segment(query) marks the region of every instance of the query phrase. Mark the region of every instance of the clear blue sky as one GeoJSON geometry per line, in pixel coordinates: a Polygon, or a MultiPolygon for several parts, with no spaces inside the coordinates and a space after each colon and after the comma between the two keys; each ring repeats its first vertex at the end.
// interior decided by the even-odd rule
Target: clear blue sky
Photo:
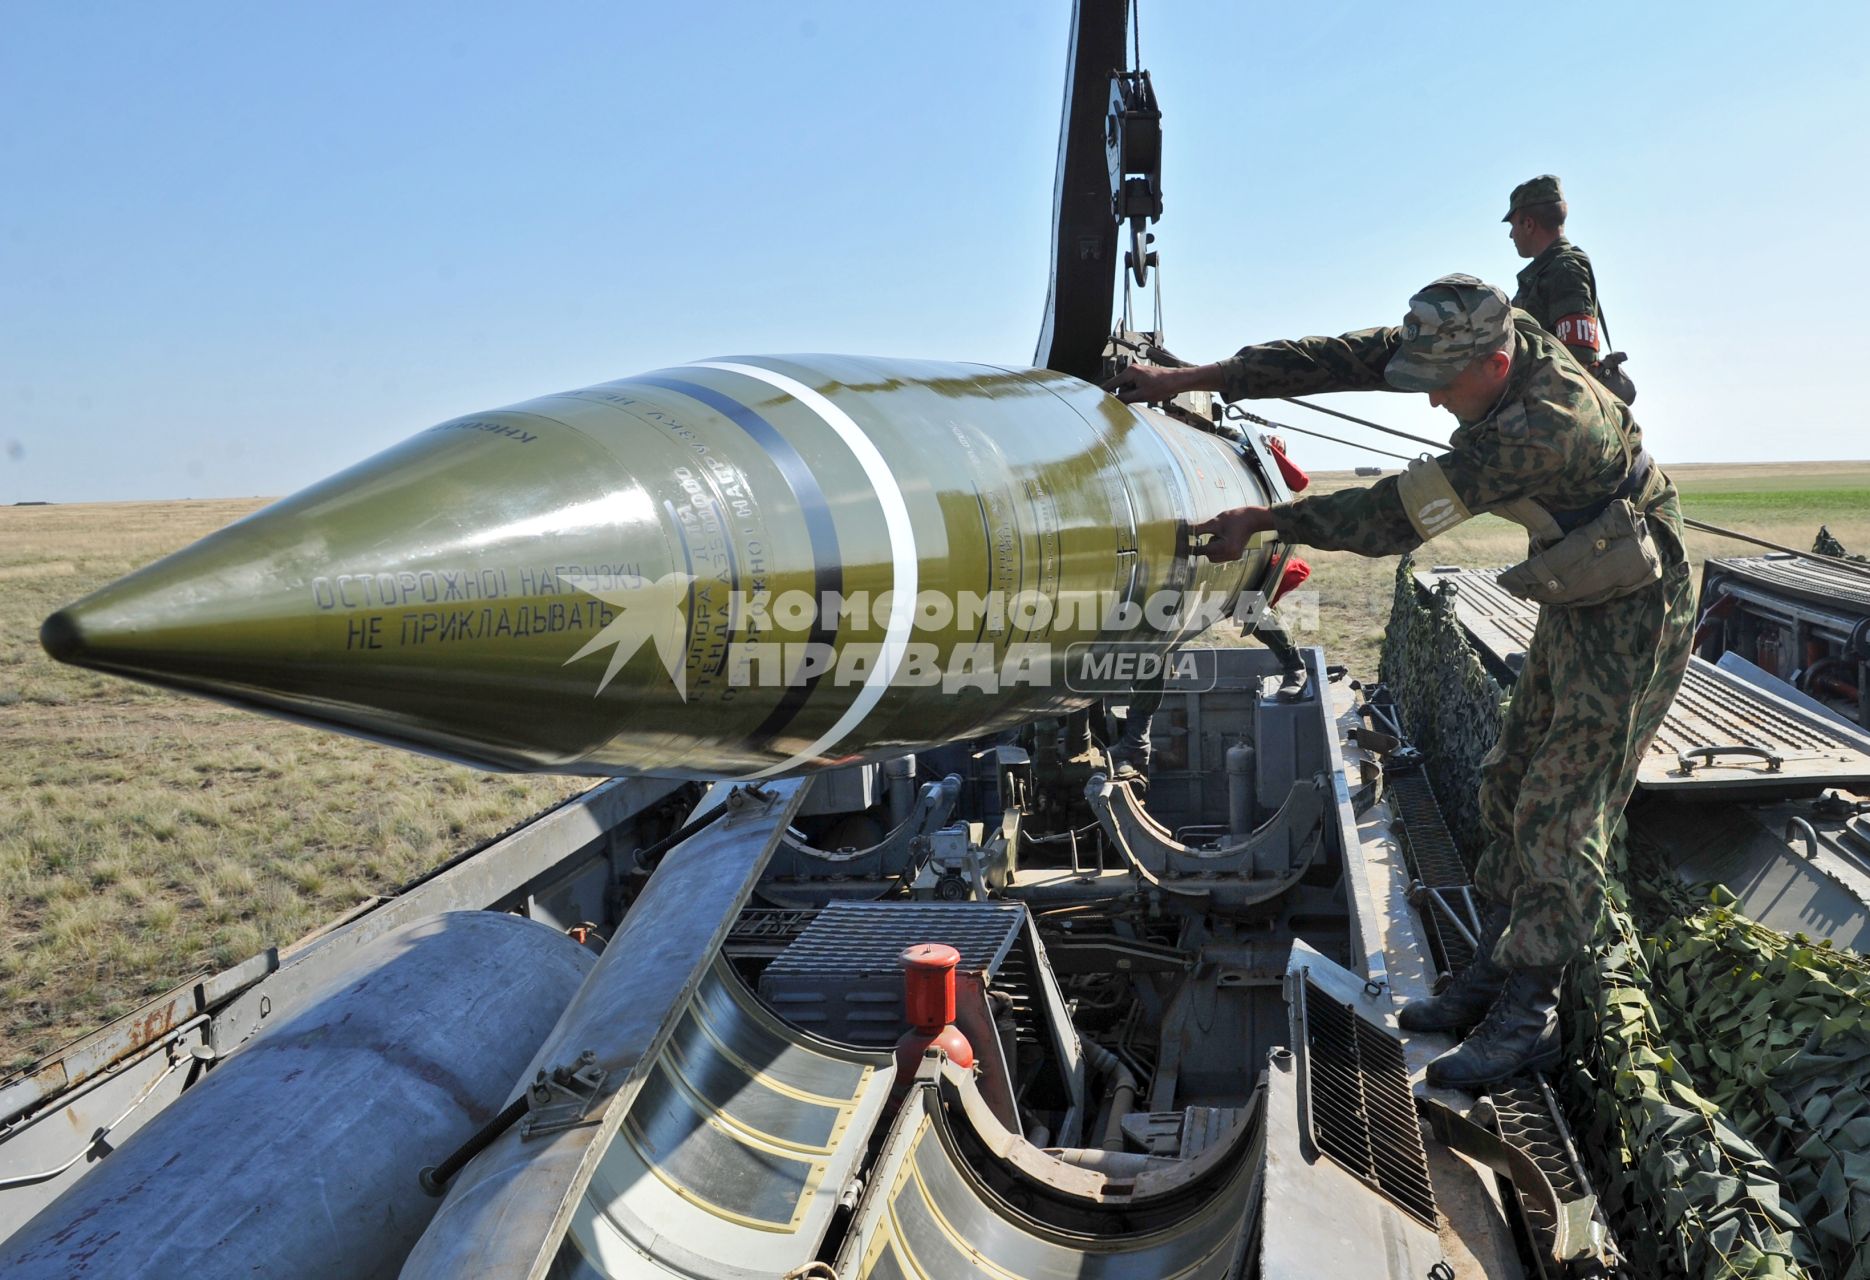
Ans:
{"type": "MultiPolygon", "coordinates": [[[[724,354],[819,350],[1029,363],[1043,304],[1068,2],[650,4],[12,4],[0,56],[0,501],[285,494],[445,417],[672,363],[724,354]]],[[[1423,6],[1144,2],[1141,44],[1165,108],[1164,294],[1171,345],[1204,360],[1251,341],[1393,322],[1416,286],[1455,269],[1508,285],[1519,266],[1499,221],[1510,186],[1536,172],[1559,172],[1572,202],[1572,234],[1595,258],[1613,333],[1641,387],[1639,418],[1664,461],[1870,456],[1861,346],[1870,283],[1862,232],[1870,184],[1870,5],[1423,6]]],[[[1401,426],[1447,432],[1420,396],[1346,399],[1401,426]]],[[[1316,467],[1353,465],[1359,454],[1306,442],[1299,456],[1316,467]]],[[[1270,416],[1332,428],[1281,405],[1270,416]]]]}

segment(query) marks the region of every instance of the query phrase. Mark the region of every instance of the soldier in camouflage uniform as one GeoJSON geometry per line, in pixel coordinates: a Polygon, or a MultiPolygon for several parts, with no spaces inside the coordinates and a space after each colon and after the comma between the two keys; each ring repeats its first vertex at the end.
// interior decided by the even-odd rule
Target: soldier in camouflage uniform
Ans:
{"type": "Polygon", "coordinates": [[[1412,297],[1403,325],[1251,346],[1216,364],[1184,369],[1133,368],[1117,380],[1124,400],[1156,400],[1195,388],[1246,399],[1358,390],[1422,391],[1460,420],[1447,452],[1364,488],[1227,512],[1194,531],[1212,535],[1206,554],[1221,560],[1239,557],[1252,534],[1270,530],[1286,541],[1374,556],[1404,553],[1480,512],[1498,513],[1537,531],[1534,548],[1543,551],[1623,498],[1645,518],[1661,572],[1599,604],[1545,604],[1484,778],[1480,800],[1490,841],[1475,875],[1487,903],[1480,958],[1439,996],[1404,1008],[1405,1028],[1466,1034],[1461,1046],[1430,1064],[1431,1083],[1474,1090],[1558,1061],[1556,998],[1562,968],[1592,941],[1603,910],[1606,848],[1643,758],[1680,683],[1689,653],[1694,607],[1675,488],[1641,448],[1641,433],[1628,408],[1589,377],[1560,342],[1492,286],[1458,274],[1440,279],[1412,297]]]}
{"type": "Polygon", "coordinates": [[[1502,221],[1509,224],[1510,237],[1519,256],[1532,261],[1518,273],[1512,305],[1531,314],[1546,330],[1558,338],[1587,370],[1595,369],[1600,351],[1600,320],[1593,273],[1588,256],[1563,235],[1568,209],[1558,177],[1542,174],[1518,185],[1510,195],[1508,212],[1502,221]]]}

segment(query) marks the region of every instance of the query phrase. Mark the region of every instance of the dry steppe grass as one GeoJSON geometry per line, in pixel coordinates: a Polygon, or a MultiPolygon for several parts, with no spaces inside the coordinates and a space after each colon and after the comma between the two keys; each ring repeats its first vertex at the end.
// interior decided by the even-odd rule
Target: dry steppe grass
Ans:
{"type": "Polygon", "coordinates": [[[488,774],[53,663],[37,644],[38,623],[59,606],[249,513],[261,500],[0,507],[0,1070],[25,1063],[200,971],[233,964],[401,883],[522,818],[589,785],[588,780],[488,774]]]}
{"type": "MultiPolygon", "coordinates": [[[[37,624],[52,610],[257,508],[259,500],[0,508],[0,1067],[22,1064],[205,968],[222,967],[302,933],[589,784],[582,780],[491,775],[55,664],[37,645],[37,624]]],[[[1870,462],[1671,467],[1691,515],[1805,547],[1822,521],[1853,550],[1870,550],[1870,462]]],[[[1346,553],[1309,552],[1317,625],[1294,630],[1360,675],[1374,676],[1396,560],[1364,560],[1346,553]]],[[[1423,550],[1421,562],[1499,566],[1523,556],[1523,535],[1504,521],[1481,517],[1423,550]]],[[[1695,533],[1689,541],[1696,560],[1749,549],[1695,533]]],[[[1338,472],[1315,477],[1314,493],[1366,482],[1338,472]]],[[[1293,623],[1310,612],[1302,601],[1283,609],[1293,623]]]]}

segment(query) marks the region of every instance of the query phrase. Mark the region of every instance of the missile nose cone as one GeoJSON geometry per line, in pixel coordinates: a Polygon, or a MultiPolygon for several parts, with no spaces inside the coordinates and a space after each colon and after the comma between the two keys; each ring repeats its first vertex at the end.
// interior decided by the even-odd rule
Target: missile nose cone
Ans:
{"type": "Polygon", "coordinates": [[[87,654],[87,647],[83,630],[70,608],[59,610],[45,619],[40,628],[40,642],[48,655],[60,662],[83,665],[87,654]]]}
{"type": "MultiPolygon", "coordinates": [[[[572,768],[631,711],[663,724],[680,698],[652,642],[607,665],[613,647],[566,666],[620,611],[601,596],[676,570],[662,512],[607,443],[541,414],[506,410],[444,424],[259,511],[56,612],[41,624],[41,644],[57,660],[487,767],[528,770],[572,768]]],[[[642,462],[654,469],[665,461],[642,447],[642,462]]]]}

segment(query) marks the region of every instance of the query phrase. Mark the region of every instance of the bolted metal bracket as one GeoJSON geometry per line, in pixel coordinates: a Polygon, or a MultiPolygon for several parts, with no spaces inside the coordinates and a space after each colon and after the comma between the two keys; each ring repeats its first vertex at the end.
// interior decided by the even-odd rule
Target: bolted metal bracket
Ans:
{"type": "Polygon", "coordinates": [[[573,1064],[540,1070],[528,1091],[528,1116],[521,1125],[522,1140],[570,1129],[582,1125],[609,1073],[598,1065],[595,1051],[585,1050],[573,1064]]]}

